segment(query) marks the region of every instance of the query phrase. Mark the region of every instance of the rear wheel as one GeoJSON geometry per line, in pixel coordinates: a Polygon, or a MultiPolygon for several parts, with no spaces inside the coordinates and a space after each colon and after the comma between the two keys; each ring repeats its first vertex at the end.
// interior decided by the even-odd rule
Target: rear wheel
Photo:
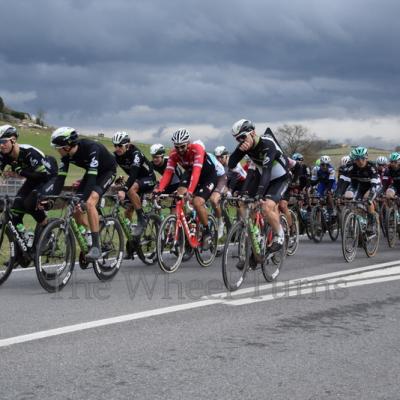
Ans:
{"type": "Polygon", "coordinates": [[[336,241],[339,235],[340,230],[339,223],[339,213],[334,214],[336,215],[328,215],[329,220],[327,224],[328,233],[332,241],[336,241]]]}
{"type": "Polygon", "coordinates": [[[389,247],[394,247],[396,242],[397,230],[397,218],[396,211],[395,207],[387,207],[386,209],[384,225],[385,225],[386,236],[389,247]]]}
{"type": "Polygon", "coordinates": [[[249,238],[246,225],[241,221],[237,221],[230,229],[227,236],[222,257],[222,273],[225,286],[230,291],[234,291],[240,288],[243,283],[249,266],[250,246],[250,238],[249,238]]]}
{"type": "Polygon", "coordinates": [[[293,256],[296,252],[298,248],[299,242],[299,223],[297,214],[291,210],[289,210],[290,214],[291,214],[292,222],[291,226],[289,228],[287,240],[287,255],[289,256],[293,256]]]}
{"type": "Polygon", "coordinates": [[[101,250],[101,257],[93,263],[94,267],[94,271],[99,280],[104,281],[112,279],[118,272],[123,259],[124,247],[124,237],[121,225],[117,219],[112,217],[108,217],[100,220],[100,231],[99,231],[101,250]]]}
{"type": "Polygon", "coordinates": [[[15,242],[13,241],[11,233],[7,227],[2,227],[0,234],[0,285],[5,282],[11,273],[15,263],[16,247],[15,242]]]}
{"type": "Polygon", "coordinates": [[[172,214],[165,218],[160,227],[157,238],[157,260],[160,267],[164,272],[171,273],[175,272],[181,264],[184,252],[185,244],[185,236],[182,224],[178,226],[177,215],[172,214]]]}
{"type": "Polygon", "coordinates": [[[325,229],[324,224],[325,226],[323,211],[322,207],[318,206],[316,206],[312,209],[311,216],[311,220],[310,222],[312,235],[314,242],[318,243],[321,242],[325,232],[325,229]]]}
{"type": "Polygon", "coordinates": [[[70,281],[75,264],[75,240],[71,229],[65,220],[60,219],[56,219],[46,225],[42,231],[38,240],[35,258],[35,268],[38,279],[42,287],[49,292],[54,292],[59,291],[70,281]]]}
{"type": "Polygon", "coordinates": [[[363,242],[363,246],[366,253],[368,257],[374,257],[376,254],[378,249],[380,237],[379,221],[377,213],[374,213],[372,219],[373,217],[373,227],[372,231],[375,232],[371,235],[367,235],[365,232],[365,238],[363,242]]]}

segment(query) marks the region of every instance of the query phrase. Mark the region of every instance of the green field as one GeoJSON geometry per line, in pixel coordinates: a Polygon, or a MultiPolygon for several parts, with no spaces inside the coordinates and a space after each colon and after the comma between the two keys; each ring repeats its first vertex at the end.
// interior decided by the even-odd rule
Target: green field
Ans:
{"type": "MultiPolygon", "coordinates": [[[[28,144],[36,147],[47,155],[53,155],[59,162],[60,158],[58,152],[50,145],[50,138],[53,128],[49,129],[39,129],[33,128],[17,127],[19,134],[18,142],[22,144],[28,144]]],[[[84,174],[84,170],[71,164],[66,181],[66,185],[69,185],[76,180],[81,178],[84,174]]],[[[113,150],[113,146],[110,138],[100,138],[96,136],[88,136],[87,138],[103,143],[112,153],[113,150]]],[[[148,157],[150,156],[149,150],[151,146],[149,144],[137,143],[135,141],[135,145],[148,157]]],[[[120,168],[117,172],[121,175],[125,175],[123,171],[120,168]]],[[[8,123],[0,120],[0,125],[6,124],[8,123]]]]}

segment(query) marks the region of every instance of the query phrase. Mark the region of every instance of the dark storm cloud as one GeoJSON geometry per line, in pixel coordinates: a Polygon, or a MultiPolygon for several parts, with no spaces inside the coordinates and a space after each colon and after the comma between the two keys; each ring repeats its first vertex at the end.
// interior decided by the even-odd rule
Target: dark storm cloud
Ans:
{"type": "Polygon", "coordinates": [[[15,104],[34,113],[39,108],[45,109],[52,123],[92,127],[155,127],[190,124],[208,124],[223,129],[244,115],[263,122],[302,119],[359,117],[393,115],[397,113],[400,105],[398,90],[400,84],[398,44],[400,25],[397,20],[400,9],[399,1],[354,0],[350,1],[284,1],[276,2],[261,0],[236,1],[232,0],[197,1],[183,0],[132,1],[42,0],[23,2],[0,0],[3,17],[0,32],[0,92],[21,94],[13,97],[15,104]]]}

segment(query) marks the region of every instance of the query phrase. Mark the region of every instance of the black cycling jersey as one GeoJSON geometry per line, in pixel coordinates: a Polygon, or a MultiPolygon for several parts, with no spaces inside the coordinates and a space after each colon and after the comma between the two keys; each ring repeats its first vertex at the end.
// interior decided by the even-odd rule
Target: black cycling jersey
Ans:
{"type": "Polygon", "coordinates": [[[396,169],[392,168],[389,165],[389,167],[385,169],[382,179],[383,182],[382,182],[384,190],[386,190],[389,186],[393,186],[393,187],[398,194],[400,191],[400,168],[396,169]]]}
{"type": "Polygon", "coordinates": [[[126,190],[127,192],[137,179],[149,178],[155,182],[156,180],[152,164],[138,148],[132,144],[131,144],[123,155],[119,156],[115,153],[114,153],[116,160],[118,164],[128,175],[128,179],[124,187],[125,192],[126,190]]]}
{"type": "Polygon", "coordinates": [[[233,169],[243,157],[247,154],[254,163],[261,175],[258,188],[257,195],[262,196],[272,181],[279,178],[287,177],[288,165],[288,160],[280,147],[274,139],[268,136],[264,136],[260,137],[256,137],[257,143],[255,147],[246,152],[239,150],[240,144],[233,152],[229,159],[228,168],[233,169]]]}
{"type": "Polygon", "coordinates": [[[114,157],[106,148],[103,144],[87,139],[80,139],[77,144],[78,148],[75,154],[62,157],[57,179],[56,180],[54,186],[54,194],[60,193],[69,169],[69,164],[71,163],[86,170],[87,177],[85,183],[85,188],[83,196],[86,201],[96,184],[97,177],[100,176],[109,174],[113,172],[115,175],[117,165],[114,157]]]}
{"type": "MultiPolygon", "coordinates": [[[[154,171],[158,172],[161,176],[163,175],[167,166],[168,161],[168,157],[164,156],[163,160],[163,164],[155,165],[153,161],[150,162],[154,170],[154,171]]],[[[175,172],[170,182],[169,186],[177,184],[181,179],[183,172],[181,168],[180,168],[178,164],[175,168],[175,172]]]]}
{"type": "Polygon", "coordinates": [[[309,187],[310,185],[311,172],[309,167],[307,165],[296,162],[295,166],[291,169],[292,174],[292,178],[291,185],[293,186],[300,187],[300,189],[304,189],[305,187],[309,187]]]}
{"type": "MultiPolygon", "coordinates": [[[[370,197],[372,197],[378,190],[380,186],[380,180],[379,175],[374,164],[370,161],[368,161],[366,166],[363,168],[358,167],[356,163],[351,161],[346,164],[342,170],[342,174],[339,176],[339,180],[342,180],[349,183],[353,189],[361,191],[370,190],[370,197]]],[[[338,193],[339,195],[343,195],[343,193],[338,193]]]]}
{"type": "Polygon", "coordinates": [[[17,160],[15,160],[8,154],[0,154],[0,171],[3,171],[6,165],[11,165],[13,171],[17,172],[20,175],[34,182],[39,183],[48,181],[53,176],[57,173],[57,163],[54,164],[54,158],[45,156],[41,151],[34,147],[26,144],[19,144],[19,152],[17,160]]]}

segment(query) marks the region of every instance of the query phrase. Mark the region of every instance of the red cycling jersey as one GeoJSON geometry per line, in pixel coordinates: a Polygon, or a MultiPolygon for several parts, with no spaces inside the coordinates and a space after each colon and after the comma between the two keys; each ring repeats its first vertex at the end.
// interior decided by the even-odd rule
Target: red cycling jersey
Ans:
{"type": "Polygon", "coordinates": [[[182,158],[175,149],[170,152],[166,169],[161,179],[159,186],[159,191],[164,191],[170,182],[173,175],[175,171],[175,167],[179,164],[183,169],[188,170],[192,170],[191,178],[190,183],[188,189],[188,193],[192,194],[196,188],[197,184],[198,184],[204,161],[206,153],[204,148],[199,144],[189,144],[186,152],[182,158]]]}

